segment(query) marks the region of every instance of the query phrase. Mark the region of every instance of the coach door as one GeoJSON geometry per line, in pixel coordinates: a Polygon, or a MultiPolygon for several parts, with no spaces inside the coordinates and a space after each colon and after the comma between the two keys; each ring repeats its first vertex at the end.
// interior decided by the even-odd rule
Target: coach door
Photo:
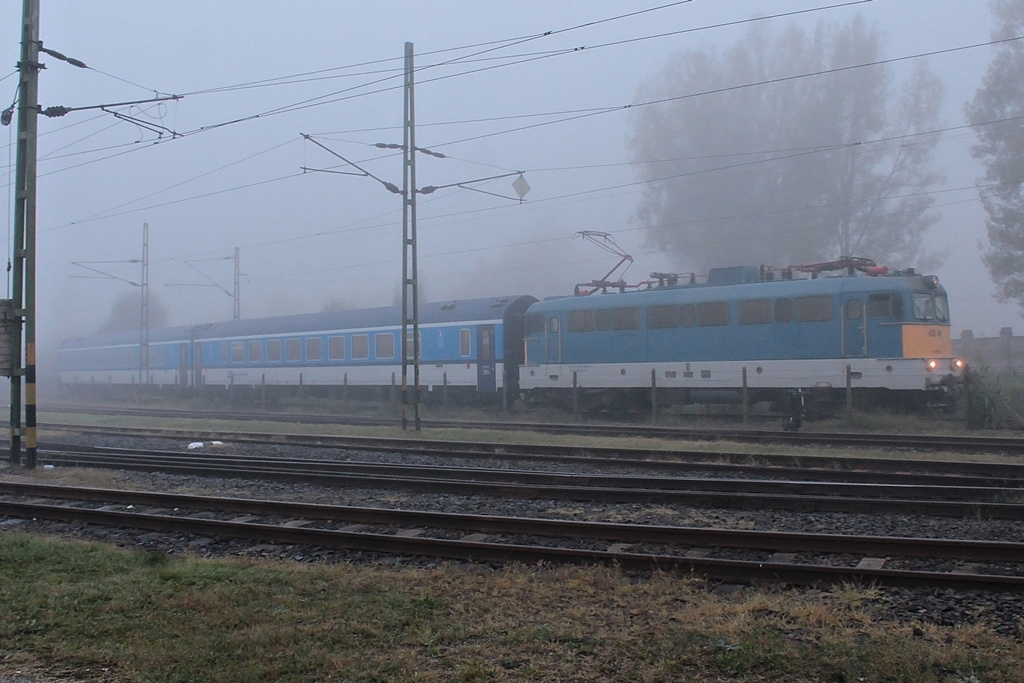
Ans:
{"type": "Polygon", "coordinates": [[[866,313],[864,303],[858,298],[852,296],[845,299],[841,316],[842,334],[842,356],[846,358],[852,358],[867,357],[866,313]]]}
{"type": "Polygon", "coordinates": [[[496,392],[496,381],[495,374],[496,370],[495,349],[495,325],[480,325],[476,328],[478,332],[477,347],[478,351],[477,358],[477,369],[478,373],[477,384],[478,392],[496,392]]]}
{"type": "Polygon", "coordinates": [[[179,345],[179,363],[178,380],[179,386],[184,387],[189,386],[190,367],[188,354],[189,346],[186,342],[179,345]]]}

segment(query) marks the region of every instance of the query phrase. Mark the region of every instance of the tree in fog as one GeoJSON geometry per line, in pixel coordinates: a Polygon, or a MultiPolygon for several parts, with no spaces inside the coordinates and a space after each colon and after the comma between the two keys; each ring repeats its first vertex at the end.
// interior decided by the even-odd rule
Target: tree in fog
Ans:
{"type": "MultiPolygon", "coordinates": [[[[141,324],[141,302],[138,290],[121,294],[115,301],[108,319],[102,323],[97,331],[99,333],[129,331],[139,331],[141,324]]],[[[162,303],[157,295],[151,293],[148,300],[149,327],[153,329],[167,326],[168,316],[167,307],[162,303]]]]}
{"type": "Polygon", "coordinates": [[[943,84],[920,63],[898,88],[886,65],[844,69],[881,60],[882,35],[858,16],[846,24],[819,24],[811,35],[793,26],[776,35],[759,26],[748,32],[745,38],[719,55],[713,47],[685,51],[673,57],[660,73],[641,89],[641,101],[666,100],[640,109],[631,141],[632,161],[646,188],[635,218],[644,227],[649,244],[671,254],[678,267],[697,268],[745,263],[779,265],[832,259],[840,255],[857,255],[906,266],[936,254],[924,254],[922,235],[938,218],[928,210],[934,200],[922,193],[943,178],[932,168],[932,152],[938,137],[924,132],[936,129],[943,84]]]}
{"type": "MultiPolygon", "coordinates": [[[[1024,189],[1024,127],[1020,126],[1024,113],[1024,46],[1020,40],[1011,40],[996,46],[996,54],[988,68],[981,85],[966,108],[968,120],[974,126],[979,142],[971,148],[971,154],[985,165],[986,173],[979,183],[979,193],[988,217],[987,228],[989,247],[982,257],[1003,300],[1015,300],[1024,309],[1024,189]]],[[[992,38],[997,40],[1021,35],[1024,30],[1024,0],[993,0],[990,5],[999,25],[992,38]]]]}
{"type": "Polygon", "coordinates": [[[338,295],[332,295],[325,300],[321,307],[320,312],[337,312],[349,310],[350,307],[344,298],[338,295]]]}

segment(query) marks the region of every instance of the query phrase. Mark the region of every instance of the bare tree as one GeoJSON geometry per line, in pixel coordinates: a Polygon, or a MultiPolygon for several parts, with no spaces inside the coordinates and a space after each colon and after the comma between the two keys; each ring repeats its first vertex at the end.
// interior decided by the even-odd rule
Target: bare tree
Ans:
{"type": "MultiPolygon", "coordinates": [[[[141,323],[141,304],[138,292],[126,292],[117,297],[112,307],[110,315],[107,320],[102,323],[97,331],[98,333],[132,331],[139,331],[141,323]]],[[[168,311],[157,295],[151,293],[148,304],[150,328],[167,327],[168,317],[168,311]]]]}
{"type": "Polygon", "coordinates": [[[998,27],[993,36],[993,40],[1007,40],[998,45],[996,54],[966,111],[969,122],[974,125],[979,142],[971,148],[972,155],[984,164],[986,172],[979,184],[979,194],[988,217],[987,228],[989,247],[982,257],[1003,301],[1014,300],[1024,308],[1024,169],[1024,128],[1020,125],[1024,112],[1024,44],[1016,38],[1024,29],[1024,3],[1020,0],[992,0],[990,6],[997,19],[998,27]]]}
{"type": "Polygon", "coordinates": [[[790,264],[856,254],[905,265],[924,256],[921,236],[938,217],[927,212],[933,201],[921,192],[943,178],[931,169],[936,123],[944,89],[941,82],[920,65],[897,92],[892,75],[880,61],[882,37],[859,16],[844,25],[819,24],[811,36],[793,26],[775,36],[758,27],[721,55],[710,47],[677,54],[641,92],[644,101],[665,100],[640,110],[631,143],[636,172],[647,184],[636,218],[644,227],[650,244],[672,254],[681,266],[696,268],[743,263],[790,264]]]}

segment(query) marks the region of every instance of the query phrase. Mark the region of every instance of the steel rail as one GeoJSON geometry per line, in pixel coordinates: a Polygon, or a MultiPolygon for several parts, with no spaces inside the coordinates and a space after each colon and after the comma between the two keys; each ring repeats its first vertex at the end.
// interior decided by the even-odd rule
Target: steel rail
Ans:
{"type": "Polygon", "coordinates": [[[690,475],[682,477],[657,477],[625,474],[563,473],[458,466],[305,459],[224,454],[202,455],[126,449],[120,452],[102,451],[84,452],[76,450],[43,452],[47,462],[70,464],[118,463],[127,460],[136,465],[160,466],[165,463],[180,466],[251,469],[255,471],[374,475],[378,476],[529,485],[666,490],[693,490],[726,492],[810,494],[821,496],[891,498],[938,500],[1001,501],[1015,497],[1024,499],[1024,480],[1014,487],[968,486],[961,484],[923,484],[832,481],[743,478],[718,478],[690,475]]]}
{"type": "Polygon", "coordinates": [[[215,440],[248,443],[344,448],[456,457],[532,459],[546,461],[568,459],[582,463],[607,464],[616,459],[648,459],[653,463],[670,466],[673,460],[683,459],[688,463],[708,463],[717,462],[741,465],[787,466],[796,469],[851,471],[861,470],[882,471],[906,471],[923,470],[937,474],[944,473],[957,476],[974,476],[1007,481],[1024,480],[1024,464],[1016,462],[967,462],[942,460],[892,459],[822,455],[768,454],[610,447],[531,445],[486,442],[446,441],[375,437],[241,432],[222,430],[204,430],[116,427],[84,425],[47,425],[47,429],[66,429],[74,432],[128,437],[182,439],[206,441],[215,440]]]}
{"type": "MultiPolygon", "coordinates": [[[[481,540],[450,540],[421,537],[313,528],[246,521],[228,521],[104,509],[88,509],[76,506],[43,504],[39,502],[22,503],[0,500],[0,509],[4,514],[31,518],[79,522],[163,532],[196,534],[288,544],[477,561],[537,563],[542,562],[586,564],[600,563],[617,565],[627,569],[687,571],[722,580],[769,581],[803,584],[850,582],[865,584],[920,587],[925,586],[1017,592],[1024,591],[1024,576],[1014,576],[892,569],[798,564],[784,560],[748,561],[701,558],[655,553],[630,552],[623,550],[595,550],[485,542],[481,540]]],[[[181,497],[160,493],[165,504],[172,504],[181,497]]],[[[427,519],[419,513],[411,513],[419,525],[427,519]]],[[[278,503],[276,513],[288,513],[285,504],[278,503]]],[[[763,545],[770,540],[762,537],[752,541],[756,545],[763,545]]],[[[271,505],[271,501],[245,501],[249,504],[271,505]]],[[[513,517],[505,523],[526,523],[513,517]]],[[[715,537],[707,530],[702,530],[706,539],[715,537]]],[[[905,539],[899,539],[906,548],[912,545],[905,539]]],[[[459,524],[467,522],[467,516],[460,516],[459,524]]],[[[872,539],[868,543],[878,543],[887,539],[872,539]]],[[[439,521],[436,512],[430,521],[439,521]]],[[[733,531],[733,539],[741,537],[733,531]]]]}
{"type": "Polygon", "coordinates": [[[415,465],[370,465],[317,461],[262,462],[253,458],[237,460],[182,455],[134,457],[130,454],[92,453],[59,454],[44,450],[40,455],[40,462],[74,466],[87,466],[193,475],[275,480],[351,488],[403,490],[460,495],[487,495],[508,498],[565,500],[657,504],[673,503],[701,507],[864,513],[911,513],[937,516],[976,517],[995,519],[1024,519],[1024,504],[995,501],[999,497],[1021,497],[1020,489],[982,489],[990,500],[965,499],[960,487],[928,487],[931,494],[943,493],[946,500],[902,497],[876,497],[884,493],[912,493],[915,487],[803,482],[762,481],[751,479],[663,479],[660,488],[651,488],[651,478],[640,478],[648,485],[629,487],[630,477],[599,477],[516,471],[475,469],[465,472],[457,468],[428,471],[415,465]]]}
{"type": "MultiPolygon", "coordinates": [[[[481,421],[434,419],[423,419],[423,426],[431,428],[449,428],[515,430],[560,434],[576,434],[696,440],[729,441],[798,445],[861,446],[889,448],[907,448],[964,452],[989,452],[1024,453],[1024,438],[999,436],[911,434],[894,435],[845,432],[834,433],[816,432],[785,432],[778,430],[736,429],[717,429],[661,426],[641,424],[573,423],[481,421]]],[[[393,418],[373,418],[337,415],[167,409],[64,407],[52,406],[46,408],[55,412],[233,420],[317,424],[384,426],[397,426],[401,422],[393,418]]]]}

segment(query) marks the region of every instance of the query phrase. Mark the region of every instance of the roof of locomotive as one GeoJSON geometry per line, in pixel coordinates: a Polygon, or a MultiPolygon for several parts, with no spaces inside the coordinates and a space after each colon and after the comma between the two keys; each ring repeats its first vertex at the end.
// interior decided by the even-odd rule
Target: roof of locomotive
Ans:
{"type": "MultiPolygon", "coordinates": [[[[401,326],[402,310],[400,305],[356,310],[288,315],[154,329],[149,332],[149,343],[220,339],[224,338],[366,329],[401,326]]],[[[504,320],[507,314],[522,313],[537,298],[527,295],[508,296],[444,301],[420,304],[418,314],[420,325],[484,321],[504,320]]],[[[60,348],[67,349],[100,346],[137,345],[141,334],[137,331],[100,334],[66,340],[60,348]]]]}
{"type": "MultiPolygon", "coordinates": [[[[826,295],[857,292],[877,292],[899,290],[934,291],[945,292],[934,276],[911,273],[880,275],[841,275],[787,279],[764,279],[655,286],[644,289],[576,296],[550,297],[531,306],[530,311],[547,311],[563,309],[586,309],[636,305],[640,298],[649,303],[672,302],[704,302],[724,299],[826,295]]],[[[757,268],[743,267],[747,273],[756,272],[757,268]]]]}

